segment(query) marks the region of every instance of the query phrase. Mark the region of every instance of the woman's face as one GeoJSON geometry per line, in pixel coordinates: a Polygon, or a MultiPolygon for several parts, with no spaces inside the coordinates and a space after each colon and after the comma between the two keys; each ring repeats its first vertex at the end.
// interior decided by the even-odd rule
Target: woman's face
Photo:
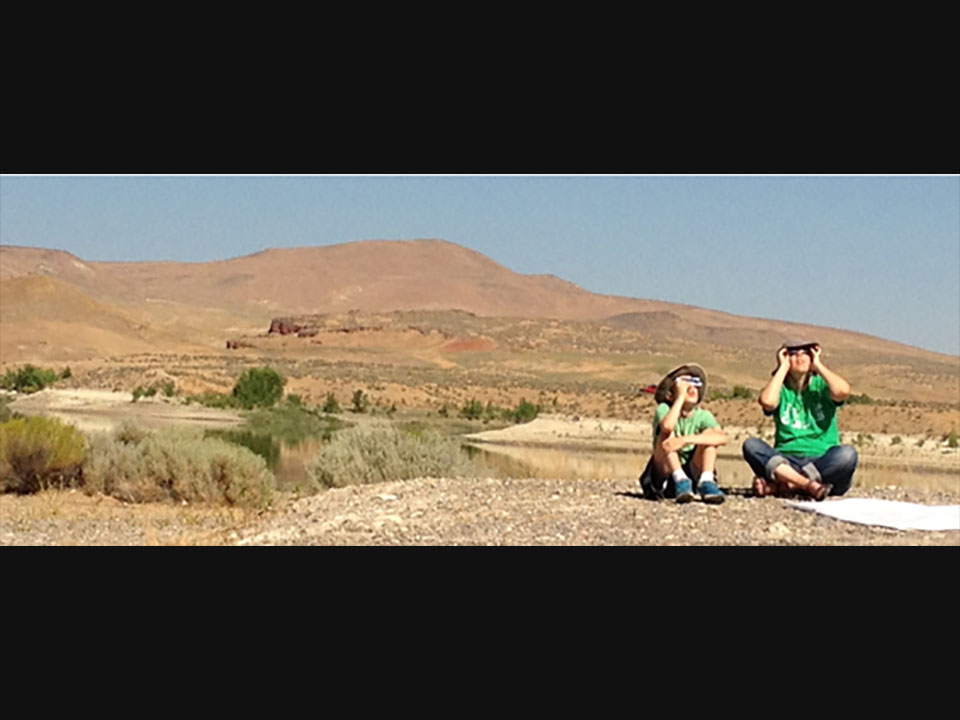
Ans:
{"type": "Polygon", "coordinates": [[[802,348],[798,349],[787,349],[788,357],[790,365],[790,371],[799,374],[804,374],[810,371],[812,356],[808,348],[802,348]]]}

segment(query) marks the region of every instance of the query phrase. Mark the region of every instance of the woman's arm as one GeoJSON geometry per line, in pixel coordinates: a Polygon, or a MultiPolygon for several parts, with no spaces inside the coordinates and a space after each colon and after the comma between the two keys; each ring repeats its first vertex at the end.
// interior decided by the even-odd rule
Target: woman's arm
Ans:
{"type": "Polygon", "coordinates": [[[845,401],[849,396],[851,392],[851,387],[847,381],[835,373],[827,369],[820,358],[821,350],[819,346],[815,346],[812,350],[812,366],[824,379],[828,386],[831,398],[838,403],[845,401]]]}
{"type": "Polygon", "coordinates": [[[786,348],[781,348],[777,354],[780,363],[775,373],[771,379],[767,384],[760,392],[758,400],[765,412],[772,412],[779,406],[780,393],[784,381],[789,370],[789,362],[786,348]]]}

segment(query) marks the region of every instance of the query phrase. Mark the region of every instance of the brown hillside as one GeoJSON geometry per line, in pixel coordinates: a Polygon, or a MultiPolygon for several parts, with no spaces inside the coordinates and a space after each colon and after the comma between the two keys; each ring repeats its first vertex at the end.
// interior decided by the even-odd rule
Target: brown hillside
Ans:
{"type": "Polygon", "coordinates": [[[47,276],[28,275],[0,280],[0,358],[4,362],[41,359],[57,360],[86,359],[154,350],[177,351],[191,348],[180,336],[163,332],[140,321],[118,308],[91,298],[69,284],[47,276]]]}
{"type": "MultiPolygon", "coordinates": [[[[667,302],[595,294],[551,275],[520,275],[476,252],[443,240],[425,239],[405,241],[369,240],[330,246],[268,250],[228,260],[199,263],[159,262],[86,262],[66,252],[0,245],[0,277],[6,282],[29,275],[51,278],[81,294],[85,300],[102,303],[92,314],[94,328],[130,334],[109,325],[124,316],[136,339],[149,330],[209,347],[220,347],[228,337],[265,331],[272,318],[288,315],[457,309],[483,317],[524,318],[599,322],[610,330],[628,332],[652,352],[663,343],[686,345],[696,355],[759,353],[766,359],[784,336],[813,335],[832,351],[841,351],[851,364],[873,365],[875,374],[911,372],[950,377],[958,374],[960,359],[859,333],[736,315],[667,302]],[[113,309],[119,316],[103,311],[103,305],[113,309]]],[[[20,333],[18,316],[8,314],[4,322],[4,335],[20,333]]],[[[75,323],[83,324],[85,315],[79,313],[75,323]]]]}
{"type": "Polygon", "coordinates": [[[619,312],[655,310],[672,306],[666,303],[594,294],[552,276],[526,276],[511,271],[479,253],[442,240],[415,240],[411,241],[363,241],[331,246],[273,249],[229,260],[203,263],[147,262],[83,262],[66,252],[14,247],[0,247],[1,276],[44,275],[68,282],[96,299],[118,303],[173,302],[227,310],[260,320],[275,313],[338,313],[353,309],[368,311],[458,308],[481,315],[598,319],[619,312]]]}
{"type": "Polygon", "coordinates": [[[0,353],[5,361],[15,361],[21,356],[32,357],[30,350],[47,348],[50,354],[64,358],[86,358],[101,355],[146,350],[151,347],[148,329],[122,312],[88,297],[72,286],[50,277],[36,276],[23,276],[0,280],[0,353]]]}

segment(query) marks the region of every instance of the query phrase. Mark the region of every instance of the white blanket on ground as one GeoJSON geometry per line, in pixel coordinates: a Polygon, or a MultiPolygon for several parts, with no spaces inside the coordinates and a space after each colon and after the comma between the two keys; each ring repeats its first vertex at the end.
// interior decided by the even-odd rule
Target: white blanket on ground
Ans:
{"type": "Polygon", "coordinates": [[[901,530],[960,530],[960,505],[938,506],[931,506],[905,502],[863,498],[847,498],[821,502],[805,501],[785,501],[787,505],[803,510],[815,512],[849,522],[889,527],[901,530]]]}

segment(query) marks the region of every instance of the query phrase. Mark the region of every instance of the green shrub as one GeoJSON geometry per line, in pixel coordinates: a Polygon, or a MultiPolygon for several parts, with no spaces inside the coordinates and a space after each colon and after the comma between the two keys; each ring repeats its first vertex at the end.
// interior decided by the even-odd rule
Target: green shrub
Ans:
{"type": "Polygon", "coordinates": [[[473,398],[463,406],[459,412],[459,415],[464,418],[470,420],[479,419],[484,414],[484,406],[480,402],[473,398]]]}
{"type": "Polygon", "coordinates": [[[853,405],[862,404],[871,405],[876,403],[876,401],[868,395],[864,394],[856,395],[858,394],[852,394],[847,398],[846,403],[853,405]]]}
{"type": "Polygon", "coordinates": [[[58,373],[52,370],[42,369],[27,363],[24,367],[14,370],[8,370],[0,380],[0,388],[25,393],[31,393],[36,392],[55,382],[59,379],[58,373]]]}
{"type": "Polygon", "coordinates": [[[8,405],[11,398],[0,395],[0,423],[5,422],[15,417],[19,417],[19,415],[9,409],[8,405]]]}
{"type": "Polygon", "coordinates": [[[524,423],[529,422],[536,418],[540,410],[540,406],[530,403],[524,399],[521,399],[521,401],[515,410],[513,414],[515,422],[520,423],[524,423]]]}
{"type": "Polygon", "coordinates": [[[163,393],[165,397],[173,397],[176,393],[176,388],[175,383],[171,380],[167,380],[162,383],[161,388],[163,393]]]}
{"type": "Polygon", "coordinates": [[[132,402],[137,402],[142,397],[152,397],[156,395],[158,391],[156,386],[151,385],[151,386],[145,388],[142,386],[137,386],[132,392],[132,402]]]}
{"type": "Polygon", "coordinates": [[[957,430],[953,429],[946,437],[947,444],[949,448],[958,448],[960,445],[960,441],[958,441],[958,435],[957,430]]]}
{"type": "Polygon", "coordinates": [[[255,407],[271,407],[281,399],[286,381],[276,370],[268,367],[253,368],[241,375],[233,389],[233,397],[237,399],[242,406],[248,409],[255,407]]]}
{"type": "Polygon", "coordinates": [[[0,424],[0,492],[32,493],[54,484],[70,484],[78,478],[85,454],[84,438],[77,429],[57,419],[38,416],[12,419],[0,424]]]}
{"type": "Polygon", "coordinates": [[[333,393],[327,393],[324,403],[322,407],[322,412],[329,414],[337,414],[343,411],[333,393]]]}
{"type": "Polygon", "coordinates": [[[735,385],[733,389],[731,397],[737,399],[752,399],[753,395],[752,391],[748,388],[744,386],[740,385],[735,385]]]}
{"type": "Polygon", "coordinates": [[[270,435],[278,438],[289,444],[296,444],[310,437],[319,437],[346,426],[346,422],[335,417],[319,415],[315,412],[300,406],[283,403],[274,408],[254,410],[247,418],[243,428],[256,433],[270,435]]]}
{"type": "Polygon", "coordinates": [[[139,442],[120,435],[99,435],[92,438],[83,468],[83,484],[86,492],[106,494],[124,501],[137,503],[167,501],[261,507],[269,505],[275,480],[263,458],[247,449],[216,438],[203,438],[195,432],[182,429],[168,429],[146,434],[139,442]]]}
{"type": "Polygon", "coordinates": [[[206,407],[221,409],[234,409],[243,407],[239,400],[231,395],[213,392],[206,392],[202,394],[191,396],[187,402],[196,402],[206,407]]]}
{"type": "Polygon", "coordinates": [[[210,407],[222,410],[229,410],[238,409],[243,407],[243,403],[233,396],[225,393],[206,392],[201,395],[195,395],[193,399],[205,407],[210,407]]]}
{"type": "Polygon", "coordinates": [[[460,441],[426,430],[416,434],[399,430],[391,424],[378,423],[340,431],[318,453],[314,460],[306,465],[307,474],[316,487],[343,487],[351,485],[410,479],[420,477],[441,477],[462,476],[470,473],[471,463],[460,450],[460,441]]]}
{"type": "Polygon", "coordinates": [[[355,413],[364,413],[369,407],[369,398],[363,390],[358,389],[353,393],[352,400],[352,408],[355,413]]]}

